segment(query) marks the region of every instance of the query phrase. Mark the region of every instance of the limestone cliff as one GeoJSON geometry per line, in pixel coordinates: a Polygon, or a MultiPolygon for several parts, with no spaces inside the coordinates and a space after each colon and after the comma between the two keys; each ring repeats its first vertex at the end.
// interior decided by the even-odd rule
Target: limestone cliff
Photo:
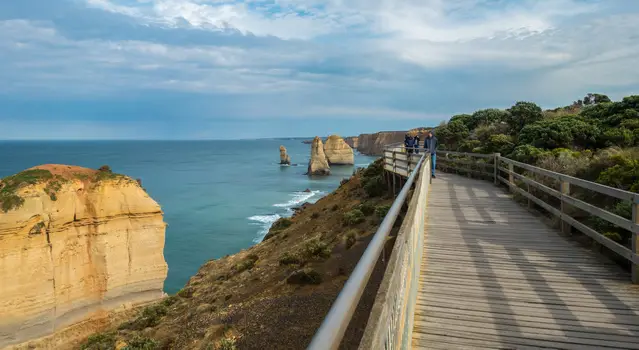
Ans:
{"type": "Polygon", "coordinates": [[[287,153],[287,149],[283,146],[280,146],[280,164],[285,165],[289,165],[291,164],[290,157],[287,153]]]}
{"type": "Polygon", "coordinates": [[[324,152],[324,149],[322,141],[319,137],[315,137],[311,146],[311,157],[309,161],[308,170],[307,175],[330,175],[330,167],[328,161],[324,152]]]}
{"type": "Polygon", "coordinates": [[[406,131],[385,131],[372,134],[363,134],[359,135],[358,139],[359,143],[357,149],[360,153],[368,155],[381,155],[384,147],[389,144],[396,143],[403,143],[406,131]]]}
{"type": "Polygon", "coordinates": [[[359,145],[359,138],[356,136],[350,136],[352,137],[348,137],[344,138],[344,141],[353,149],[357,149],[359,145]]]}
{"type": "Polygon", "coordinates": [[[163,255],[165,228],[161,208],[133,179],[113,173],[107,167],[100,171],[62,165],[45,165],[28,170],[2,180],[0,185],[0,316],[0,348],[56,333],[65,333],[72,339],[56,340],[54,348],[64,348],[65,341],[79,340],[104,325],[109,313],[160,298],[168,269],[163,255]]]}
{"type": "Polygon", "coordinates": [[[328,137],[328,138],[324,146],[324,151],[327,159],[330,165],[350,165],[354,164],[354,156],[352,148],[338,135],[332,135],[328,137]]]}

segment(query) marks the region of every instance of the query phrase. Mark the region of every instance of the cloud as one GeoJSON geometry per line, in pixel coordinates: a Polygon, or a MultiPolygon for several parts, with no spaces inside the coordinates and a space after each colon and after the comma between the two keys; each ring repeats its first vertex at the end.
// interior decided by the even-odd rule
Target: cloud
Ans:
{"type": "Polygon", "coordinates": [[[94,124],[144,118],[148,114],[168,125],[162,132],[185,125],[202,135],[196,124],[221,119],[247,120],[288,118],[296,120],[339,118],[346,120],[405,120],[431,124],[453,114],[488,107],[506,107],[520,99],[536,101],[546,108],[566,104],[588,92],[604,92],[615,98],[639,90],[639,73],[635,68],[639,50],[639,2],[619,0],[519,0],[117,0],[66,0],[53,3],[47,0],[23,0],[19,2],[0,2],[0,72],[0,105],[9,106],[0,112],[0,123],[27,117],[37,122],[48,118],[47,111],[24,104],[12,105],[11,101],[65,101],[55,105],[55,118],[75,122],[91,119],[94,124]],[[119,105],[126,101],[124,109],[107,108],[112,114],[94,112],[91,106],[119,105]]]}

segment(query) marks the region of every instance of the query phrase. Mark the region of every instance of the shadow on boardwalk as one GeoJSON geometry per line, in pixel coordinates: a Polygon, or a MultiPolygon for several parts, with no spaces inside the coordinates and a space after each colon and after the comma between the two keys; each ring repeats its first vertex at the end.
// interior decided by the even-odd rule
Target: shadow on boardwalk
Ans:
{"type": "Polygon", "coordinates": [[[509,195],[489,182],[470,179],[454,175],[443,174],[433,181],[429,200],[426,235],[413,337],[413,348],[452,349],[472,348],[515,349],[550,348],[567,349],[639,349],[639,289],[631,285],[629,275],[613,263],[566,239],[511,199],[509,195]]]}

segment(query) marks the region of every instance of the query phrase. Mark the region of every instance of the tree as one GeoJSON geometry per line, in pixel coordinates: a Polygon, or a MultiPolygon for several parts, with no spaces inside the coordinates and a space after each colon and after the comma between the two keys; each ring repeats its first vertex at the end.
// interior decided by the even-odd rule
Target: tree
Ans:
{"type": "Polygon", "coordinates": [[[508,121],[508,112],[503,110],[495,109],[485,109],[483,110],[479,110],[472,114],[471,119],[470,125],[468,127],[469,130],[473,130],[480,125],[489,125],[496,122],[508,121]]]}
{"type": "Polygon", "coordinates": [[[519,132],[525,125],[533,123],[543,119],[542,109],[534,103],[530,102],[519,101],[509,109],[508,108],[509,116],[508,122],[515,133],[519,132]]]}
{"type": "Polygon", "coordinates": [[[544,119],[531,124],[526,125],[521,131],[519,135],[519,144],[529,144],[538,148],[550,149],[559,148],[570,148],[574,147],[585,148],[596,144],[597,137],[602,133],[596,123],[589,122],[584,118],[577,116],[565,116],[551,119],[544,119]]]}
{"type": "Polygon", "coordinates": [[[459,114],[461,115],[456,115],[452,117],[451,117],[449,122],[459,121],[463,123],[470,131],[472,128],[472,122],[473,120],[471,115],[467,114],[459,114]]]}
{"type": "Polygon", "coordinates": [[[459,120],[455,120],[450,122],[444,126],[440,126],[437,130],[438,139],[447,149],[452,150],[457,150],[461,141],[467,139],[470,133],[466,125],[459,120]]]}

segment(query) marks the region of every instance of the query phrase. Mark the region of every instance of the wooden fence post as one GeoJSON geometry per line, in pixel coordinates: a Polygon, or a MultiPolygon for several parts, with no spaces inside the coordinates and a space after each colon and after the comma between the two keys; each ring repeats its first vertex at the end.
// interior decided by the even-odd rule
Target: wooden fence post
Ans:
{"type": "MultiPolygon", "coordinates": [[[[637,255],[639,251],[639,235],[637,231],[633,229],[631,240],[632,238],[632,252],[637,255]]],[[[639,284],[639,265],[632,263],[631,272],[632,282],[635,284],[639,284]]],[[[639,203],[636,203],[633,199],[632,210],[632,218],[634,223],[637,224],[639,223],[639,203]]]]}
{"type": "Polygon", "coordinates": [[[494,184],[498,186],[499,182],[498,176],[499,172],[498,168],[499,164],[500,153],[495,153],[494,156],[494,184]]]}
{"type": "MultiPolygon", "coordinates": [[[[569,195],[570,193],[570,183],[562,180],[560,184],[560,190],[562,194],[563,195],[569,195]]],[[[571,232],[571,226],[561,218],[561,226],[562,232],[566,234],[570,234],[571,232]]],[[[567,206],[564,201],[562,197],[561,200],[561,213],[564,214],[566,213],[567,206]]]]}
{"type": "MultiPolygon", "coordinates": [[[[529,197],[527,201],[528,203],[528,208],[531,209],[533,208],[533,203],[531,199],[529,197]]],[[[530,184],[527,184],[527,192],[532,195],[531,191],[531,187],[530,184]]]]}
{"type": "Polygon", "coordinates": [[[513,187],[514,185],[515,187],[514,180],[514,174],[513,176],[514,170],[514,165],[511,163],[509,163],[508,167],[509,171],[509,175],[508,173],[509,179],[509,187],[510,191],[514,193],[515,191],[513,187]]]}

